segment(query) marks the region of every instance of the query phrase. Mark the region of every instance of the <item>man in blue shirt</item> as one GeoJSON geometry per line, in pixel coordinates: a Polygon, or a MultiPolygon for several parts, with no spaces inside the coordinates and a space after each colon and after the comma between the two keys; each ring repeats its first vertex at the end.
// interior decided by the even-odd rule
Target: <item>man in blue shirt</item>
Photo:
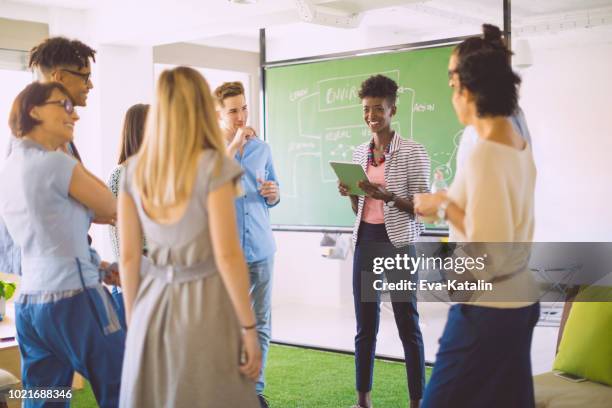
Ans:
{"type": "Polygon", "coordinates": [[[254,130],[247,126],[248,108],[242,83],[238,82],[227,82],[216,88],[215,93],[220,124],[228,145],[228,154],[236,159],[244,171],[242,179],[243,195],[236,199],[237,222],[241,244],[248,265],[251,285],[250,292],[257,323],[258,338],[262,348],[262,369],[256,388],[262,408],[269,407],[263,395],[265,383],[264,374],[271,333],[271,303],[273,260],[276,248],[269,220],[269,208],[277,205],[280,200],[278,184],[272,160],[271,150],[269,146],[257,137],[254,130]]]}

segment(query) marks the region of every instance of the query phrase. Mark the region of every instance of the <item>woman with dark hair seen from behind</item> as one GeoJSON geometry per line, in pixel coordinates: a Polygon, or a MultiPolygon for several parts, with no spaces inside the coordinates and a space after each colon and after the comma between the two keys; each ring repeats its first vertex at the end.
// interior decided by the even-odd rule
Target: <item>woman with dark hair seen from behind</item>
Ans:
{"type": "MultiPolygon", "coordinates": [[[[123,126],[122,136],[118,164],[112,172],[107,183],[112,193],[117,197],[119,192],[119,182],[127,159],[137,153],[142,142],[147,115],[150,107],[148,104],[135,104],[128,109],[125,115],[123,126]]],[[[112,249],[116,261],[119,261],[119,245],[117,228],[113,225],[109,225],[109,230],[112,249]]],[[[124,318],[125,314],[124,303],[120,287],[112,286],[112,295],[117,305],[120,316],[124,318]]],[[[143,238],[143,254],[146,254],[146,239],[143,238]]]]}
{"type": "Polygon", "coordinates": [[[213,97],[206,81],[197,71],[185,66],[162,72],[158,82],[156,103],[149,116],[142,145],[137,155],[128,160],[120,183],[119,204],[120,264],[127,322],[129,327],[122,380],[120,407],[236,407],[253,408],[260,407],[254,386],[261,367],[261,354],[248,290],[249,284],[248,270],[240,245],[234,203],[242,170],[226,153],[226,147],[217,121],[213,97]],[[148,239],[148,266],[144,274],[140,273],[143,233],[148,239]]]}
{"type": "MultiPolygon", "coordinates": [[[[23,389],[70,389],[75,370],[88,378],[100,407],[117,407],[125,336],[108,292],[100,283],[99,259],[89,250],[87,233],[93,218],[114,219],[116,211],[116,200],[103,182],[88,172],[78,160],[57,149],[72,141],[74,124],[79,118],[65,88],[61,84],[52,82],[44,84],[36,82],[29,85],[16,97],[8,122],[16,139],[11,153],[0,171],[0,217],[5,223],[13,241],[21,248],[22,272],[19,297],[15,303],[16,326],[22,363],[23,389]]],[[[70,402],[53,402],[37,399],[25,399],[25,406],[68,406],[70,402]]]]}
{"type": "Polygon", "coordinates": [[[483,37],[471,37],[457,46],[449,61],[449,84],[453,91],[452,102],[461,124],[475,126],[479,139],[448,191],[415,196],[415,211],[422,216],[444,216],[450,223],[450,241],[480,243],[495,260],[487,259],[486,274],[471,270],[476,279],[485,278],[494,285],[492,291],[475,292],[468,303],[459,303],[451,306],[432,375],[424,396],[423,408],[433,408],[455,406],[475,408],[534,407],[534,399],[530,355],[531,341],[534,327],[539,317],[539,304],[533,295],[534,281],[528,270],[526,256],[511,256],[507,245],[499,249],[502,243],[532,242],[534,226],[534,194],[536,171],[530,147],[515,131],[508,117],[516,111],[519,77],[511,70],[510,52],[503,43],[500,30],[495,26],[483,25],[483,37]]]}

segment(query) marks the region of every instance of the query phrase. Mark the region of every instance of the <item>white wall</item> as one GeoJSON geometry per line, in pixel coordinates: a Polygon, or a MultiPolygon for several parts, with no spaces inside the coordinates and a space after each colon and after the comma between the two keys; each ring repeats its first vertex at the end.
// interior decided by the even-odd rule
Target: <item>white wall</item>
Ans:
{"type": "MultiPolygon", "coordinates": [[[[348,255],[346,260],[329,259],[322,257],[322,249],[319,245],[322,237],[322,233],[302,232],[278,232],[274,233],[277,246],[277,253],[275,259],[273,297],[274,307],[282,307],[293,304],[311,304],[324,307],[339,308],[347,302],[352,303],[352,250],[348,255]]],[[[345,239],[350,238],[347,233],[345,239]]]]}
{"type": "Polygon", "coordinates": [[[612,212],[609,207],[612,200],[612,176],[609,165],[612,158],[612,41],[589,41],[571,42],[572,34],[560,34],[551,38],[533,40],[534,65],[523,72],[523,81],[521,103],[525,111],[533,140],[534,155],[538,171],[536,194],[536,224],[535,239],[539,241],[612,241],[612,212]]]}

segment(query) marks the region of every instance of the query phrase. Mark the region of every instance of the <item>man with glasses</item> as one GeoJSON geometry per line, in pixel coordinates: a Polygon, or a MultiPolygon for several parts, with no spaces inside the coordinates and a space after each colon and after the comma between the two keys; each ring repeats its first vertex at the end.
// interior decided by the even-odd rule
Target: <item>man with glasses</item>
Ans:
{"type": "MultiPolygon", "coordinates": [[[[95,55],[96,51],[78,40],[72,40],[62,37],[52,37],[35,46],[30,52],[29,66],[35,73],[41,82],[60,82],[69,93],[75,106],[87,106],[88,93],[93,87],[91,80],[91,65],[90,60],[95,63],[95,55]]],[[[80,160],[80,156],[73,142],[70,142],[66,151],[80,160]]]]}
{"type": "MultiPolygon", "coordinates": [[[[88,94],[93,87],[91,80],[91,65],[90,60],[95,63],[95,55],[96,51],[78,40],[72,40],[62,37],[53,37],[44,41],[30,50],[29,68],[35,73],[37,80],[43,83],[48,82],[60,82],[69,93],[74,105],[86,107],[88,94]]],[[[80,156],[73,141],[65,147],[66,152],[81,160],[80,156]]],[[[10,142],[7,157],[11,150],[10,142]]]]}

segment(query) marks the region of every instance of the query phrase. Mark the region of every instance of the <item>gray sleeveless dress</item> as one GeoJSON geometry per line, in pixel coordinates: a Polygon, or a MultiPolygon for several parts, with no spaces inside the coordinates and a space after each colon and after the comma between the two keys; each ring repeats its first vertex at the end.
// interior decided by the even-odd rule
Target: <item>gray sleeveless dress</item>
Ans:
{"type": "Polygon", "coordinates": [[[211,150],[206,150],[200,160],[193,193],[184,215],[179,221],[170,225],[161,225],[150,219],[143,210],[141,201],[133,180],[135,160],[129,162],[121,181],[121,190],[130,194],[136,204],[143,231],[147,238],[150,264],[144,271],[135,301],[127,337],[120,397],[120,407],[128,408],[145,407],[180,407],[239,408],[259,407],[254,384],[239,372],[241,344],[240,327],[228,294],[216,267],[210,238],[207,205],[207,194],[227,182],[240,178],[242,170],[234,161],[211,150]],[[214,165],[220,157],[222,164],[220,169],[214,165]]]}

